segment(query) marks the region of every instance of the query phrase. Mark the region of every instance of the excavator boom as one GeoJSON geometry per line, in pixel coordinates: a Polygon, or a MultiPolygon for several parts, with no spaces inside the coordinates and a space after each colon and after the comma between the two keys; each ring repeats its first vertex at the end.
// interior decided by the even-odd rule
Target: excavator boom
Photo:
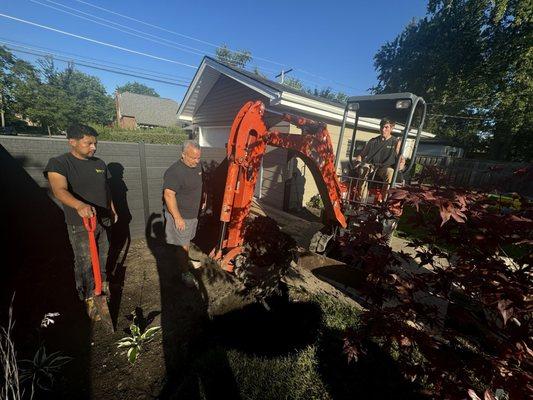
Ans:
{"type": "Polygon", "coordinates": [[[232,271],[231,260],[242,251],[244,228],[244,222],[249,213],[258,174],[267,145],[292,150],[306,163],[314,178],[323,201],[327,218],[346,228],[346,221],[342,211],[341,188],[336,173],[334,162],[334,152],[329,134],[324,124],[302,118],[287,115],[283,118],[302,130],[302,134],[289,134],[276,131],[269,131],[263,120],[266,106],[260,101],[250,101],[241,108],[232,125],[227,148],[228,169],[220,218],[222,223],[218,247],[211,254],[219,261],[223,269],[232,271]]]}

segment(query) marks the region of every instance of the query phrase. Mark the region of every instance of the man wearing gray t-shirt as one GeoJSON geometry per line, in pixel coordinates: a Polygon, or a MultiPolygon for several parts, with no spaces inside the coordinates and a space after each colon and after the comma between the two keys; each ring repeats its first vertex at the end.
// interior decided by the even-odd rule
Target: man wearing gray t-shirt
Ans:
{"type": "Polygon", "coordinates": [[[198,220],[198,215],[202,199],[202,170],[200,164],[201,150],[198,144],[193,141],[184,142],[181,158],[167,169],[164,175],[163,192],[163,210],[165,222],[165,235],[167,243],[176,247],[176,254],[178,258],[178,264],[182,272],[182,278],[187,287],[195,285],[194,277],[189,269],[189,251],[190,241],[195,237],[198,220]]]}

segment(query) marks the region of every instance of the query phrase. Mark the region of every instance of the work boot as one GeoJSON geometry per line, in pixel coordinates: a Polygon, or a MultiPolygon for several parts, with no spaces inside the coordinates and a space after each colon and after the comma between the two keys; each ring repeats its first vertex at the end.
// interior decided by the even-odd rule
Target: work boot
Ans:
{"type": "Polygon", "coordinates": [[[94,321],[99,321],[100,319],[96,305],[93,297],[91,297],[85,300],[87,313],[90,319],[94,321]]]}
{"type": "Polygon", "coordinates": [[[102,282],[102,293],[106,295],[109,295],[109,283],[107,281],[103,281],[105,282],[102,282]]]}
{"type": "Polygon", "coordinates": [[[182,282],[189,288],[194,288],[194,287],[198,288],[198,286],[199,286],[197,281],[193,274],[191,272],[187,271],[187,272],[182,273],[181,278],[182,282]]]}

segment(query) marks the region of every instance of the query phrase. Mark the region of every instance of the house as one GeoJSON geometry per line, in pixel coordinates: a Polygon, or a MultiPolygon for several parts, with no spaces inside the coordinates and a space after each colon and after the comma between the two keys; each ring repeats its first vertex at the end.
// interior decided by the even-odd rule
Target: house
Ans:
{"type": "Polygon", "coordinates": [[[138,94],[129,92],[115,92],[115,98],[116,116],[119,127],[126,129],[136,129],[140,127],[174,127],[179,125],[176,114],[180,104],[175,101],[170,99],[138,94]]]}
{"type": "Polygon", "coordinates": [[[464,149],[455,144],[449,140],[442,138],[424,138],[420,140],[418,148],[417,154],[421,156],[429,156],[452,157],[460,158],[464,157],[464,149]]]}
{"type": "MultiPolygon", "coordinates": [[[[265,119],[268,126],[281,132],[292,133],[301,133],[298,128],[282,120],[282,113],[298,115],[327,123],[334,149],[337,149],[339,134],[344,112],[344,104],[313,96],[265,78],[251,72],[238,69],[217,61],[209,57],[204,57],[190,85],[178,110],[178,119],[192,124],[198,130],[198,138],[201,146],[225,148],[228,139],[231,125],[240,108],[249,100],[262,100],[266,107],[265,119]]],[[[269,147],[260,170],[255,195],[264,202],[282,209],[287,208],[288,198],[293,191],[286,183],[297,177],[304,190],[299,196],[305,204],[318,191],[315,182],[302,160],[295,158],[295,154],[289,150],[269,147]]],[[[379,120],[360,118],[356,140],[362,143],[379,134],[379,120]]],[[[341,163],[348,161],[349,141],[345,139],[341,145],[341,163]]],[[[354,115],[347,121],[353,130],[354,115]]],[[[434,136],[424,132],[427,137],[434,136]]]]}

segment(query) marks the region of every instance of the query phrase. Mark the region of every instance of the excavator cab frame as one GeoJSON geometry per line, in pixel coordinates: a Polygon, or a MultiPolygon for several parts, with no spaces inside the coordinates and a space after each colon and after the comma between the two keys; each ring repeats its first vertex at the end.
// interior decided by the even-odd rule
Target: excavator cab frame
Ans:
{"type": "Polygon", "coordinates": [[[396,158],[393,175],[390,183],[376,179],[376,172],[380,166],[366,165],[367,176],[354,176],[355,164],[353,159],[357,138],[357,134],[360,118],[371,118],[380,120],[385,117],[390,118],[403,126],[403,130],[400,136],[401,142],[400,155],[404,154],[408,142],[408,138],[412,132],[411,127],[416,115],[418,121],[413,149],[408,166],[403,170],[405,174],[409,174],[413,166],[425,119],[427,106],[423,98],[411,93],[401,93],[370,95],[366,96],[356,96],[348,98],[345,108],[335,158],[335,167],[338,168],[345,134],[348,124],[353,125],[348,157],[349,157],[348,168],[343,170],[341,174],[341,181],[348,187],[345,201],[353,205],[367,205],[375,202],[369,200],[368,191],[359,190],[364,186],[373,185],[384,189],[375,190],[375,200],[380,201],[386,200],[388,189],[396,186],[401,162],[400,157],[396,158]],[[418,110],[419,114],[415,115],[418,110]]]}

